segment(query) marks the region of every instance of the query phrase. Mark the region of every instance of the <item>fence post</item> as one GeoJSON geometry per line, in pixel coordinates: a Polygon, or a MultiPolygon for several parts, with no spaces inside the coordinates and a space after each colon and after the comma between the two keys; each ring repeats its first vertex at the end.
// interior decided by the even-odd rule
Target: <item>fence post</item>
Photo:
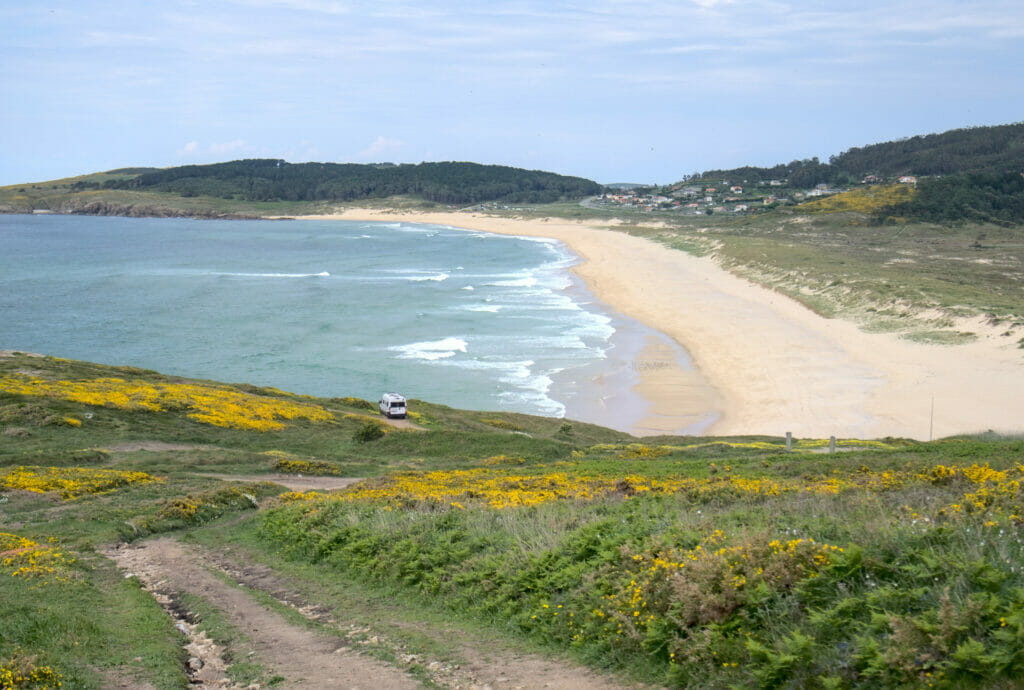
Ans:
{"type": "Polygon", "coordinates": [[[786,451],[791,453],[792,447],[792,433],[788,431],[786,433],[786,451]]]}
{"type": "Polygon", "coordinates": [[[830,436],[829,451],[829,452],[834,454],[836,451],[836,438],[833,434],[833,436],[830,436]]]}

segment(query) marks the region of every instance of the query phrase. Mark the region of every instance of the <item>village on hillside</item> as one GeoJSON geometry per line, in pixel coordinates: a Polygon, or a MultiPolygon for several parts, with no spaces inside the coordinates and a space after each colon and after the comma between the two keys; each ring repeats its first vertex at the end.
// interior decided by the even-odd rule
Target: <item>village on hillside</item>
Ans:
{"type": "MultiPolygon", "coordinates": [[[[818,184],[814,189],[797,189],[790,186],[787,180],[762,180],[750,185],[745,181],[739,184],[727,180],[693,179],[660,188],[641,187],[620,189],[602,194],[593,206],[599,207],[624,208],[642,212],[671,211],[692,215],[710,215],[714,213],[727,213],[740,214],[757,212],[849,191],[849,187],[833,188],[826,184],[818,184]]],[[[869,175],[862,180],[863,185],[881,184],[886,181],[877,176],[869,175]]],[[[901,176],[897,181],[901,184],[917,185],[917,178],[913,176],[901,176]]]]}

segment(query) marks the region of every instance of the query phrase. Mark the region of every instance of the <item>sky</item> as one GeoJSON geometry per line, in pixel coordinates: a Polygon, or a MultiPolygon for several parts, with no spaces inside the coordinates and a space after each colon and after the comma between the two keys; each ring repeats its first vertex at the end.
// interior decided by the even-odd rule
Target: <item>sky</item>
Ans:
{"type": "Polygon", "coordinates": [[[578,175],[601,182],[670,183],[696,171],[745,165],[768,165],[816,156],[824,160],[851,147],[970,126],[1024,121],[1024,3],[1020,0],[870,0],[821,2],[813,0],[495,0],[464,2],[381,0],[136,0],[0,0],[0,185],[47,180],[127,166],[161,167],[249,158],[280,158],[290,161],[370,162],[473,161],[578,175]]]}

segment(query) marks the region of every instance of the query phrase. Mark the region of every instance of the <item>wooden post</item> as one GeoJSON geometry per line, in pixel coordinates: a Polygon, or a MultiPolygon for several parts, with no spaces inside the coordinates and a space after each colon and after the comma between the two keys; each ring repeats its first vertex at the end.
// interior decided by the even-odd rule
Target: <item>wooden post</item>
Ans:
{"type": "Polygon", "coordinates": [[[929,442],[933,441],[934,417],[934,394],[931,398],[930,417],[929,442]]]}
{"type": "Polygon", "coordinates": [[[836,452],[836,438],[834,435],[830,437],[829,452],[833,454],[836,452]]]}
{"type": "Polygon", "coordinates": [[[792,449],[792,433],[788,431],[786,433],[786,451],[791,453],[792,449]]]}

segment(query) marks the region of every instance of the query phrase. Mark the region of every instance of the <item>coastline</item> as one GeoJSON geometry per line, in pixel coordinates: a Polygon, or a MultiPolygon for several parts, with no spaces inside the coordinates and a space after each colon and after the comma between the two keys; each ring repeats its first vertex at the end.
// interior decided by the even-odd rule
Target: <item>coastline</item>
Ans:
{"type": "MultiPolygon", "coordinates": [[[[1024,430],[1024,353],[1002,340],[994,328],[977,318],[971,325],[979,340],[963,345],[932,345],[905,341],[894,335],[862,332],[854,323],[821,317],[793,300],[725,271],[712,258],[696,257],[607,227],[558,219],[520,220],[457,212],[421,213],[350,209],[338,214],[302,216],[297,219],[378,221],[431,223],[500,234],[552,238],[565,243],[582,261],[570,270],[582,279],[592,294],[609,308],[669,337],[693,357],[693,374],[669,373],[664,366],[638,367],[640,383],[634,387],[655,413],[633,426],[637,434],[667,433],[657,411],[721,410],[721,414],[703,433],[720,435],[793,433],[796,437],[904,437],[924,439],[984,431],[1017,432],[1024,430]]],[[[663,355],[654,350],[637,360],[658,362],[663,355]]]]}

